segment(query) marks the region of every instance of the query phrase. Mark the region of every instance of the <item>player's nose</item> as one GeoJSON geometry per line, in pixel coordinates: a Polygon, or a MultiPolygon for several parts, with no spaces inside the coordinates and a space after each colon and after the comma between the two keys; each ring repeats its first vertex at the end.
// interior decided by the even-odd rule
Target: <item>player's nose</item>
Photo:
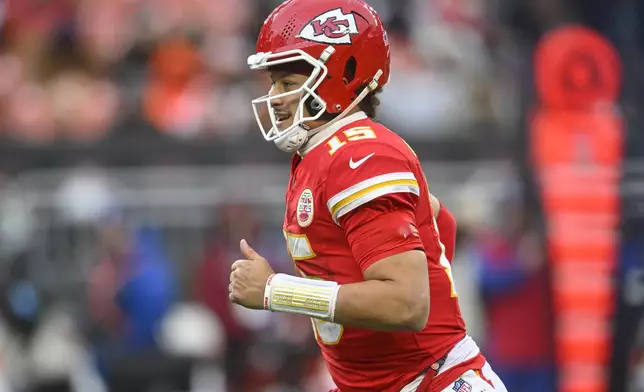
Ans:
{"type": "Polygon", "coordinates": [[[279,98],[272,98],[270,101],[270,105],[272,109],[278,110],[284,106],[284,100],[285,99],[277,97],[279,98]]]}

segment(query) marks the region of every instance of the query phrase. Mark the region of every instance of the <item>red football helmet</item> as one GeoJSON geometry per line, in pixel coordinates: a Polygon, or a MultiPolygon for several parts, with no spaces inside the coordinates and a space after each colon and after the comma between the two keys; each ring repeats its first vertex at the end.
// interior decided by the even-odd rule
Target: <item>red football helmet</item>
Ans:
{"type": "Polygon", "coordinates": [[[275,9],[263,24],[257,42],[256,53],[248,58],[248,64],[252,70],[262,70],[284,64],[303,61],[311,65],[312,71],[307,81],[300,89],[273,96],[269,94],[252,101],[256,118],[266,140],[275,141],[278,146],[289,151],[299,148],[310,135],[309,129],[302,123],[318,119],[325,112],[339,115],[332,121],[337,121],[356,106],[371,91],[387,83],[390,71],[390,54],[386,31],[374,9],[361,0],[287,0],[275,9]],[[271,100],[298,93],[300,101],[292,126],[282,130],[278,130],[276,117],[271,109],[271,100]],[[270,130],[265,129],[258,115],[258,106],[266,104],[273,124],[270,130]],[[316,112],[304,118],[304,106],[308,99],[316,112]]]}

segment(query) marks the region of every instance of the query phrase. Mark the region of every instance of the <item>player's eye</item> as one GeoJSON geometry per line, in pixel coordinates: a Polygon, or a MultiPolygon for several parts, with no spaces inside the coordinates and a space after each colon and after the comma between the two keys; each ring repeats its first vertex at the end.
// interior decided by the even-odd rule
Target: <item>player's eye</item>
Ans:
{"type": "Polygon", "coordinates": [[[282,82],[284,88],[288,90],[290,89],[294,89],[295,88],[297,84],[291,81],[286,80],[282,82]]]}

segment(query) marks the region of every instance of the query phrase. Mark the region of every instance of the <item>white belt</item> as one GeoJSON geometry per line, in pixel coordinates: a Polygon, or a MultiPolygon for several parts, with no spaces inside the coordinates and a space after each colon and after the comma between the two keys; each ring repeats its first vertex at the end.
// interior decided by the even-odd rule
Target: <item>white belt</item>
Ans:
{"type": "MultiPolygon", "coordinates": [[[[445,361],[436,374],[437,375],[461,363],[473,358],[481,352],[474,341],[470,336],[466,335],[462,340],[457,343],[447,355],[445,361]]],[[[403,387],[399,392],[416,392],[419,386],[427,375],[427,373],[423,373],[417,377],[411,382],[403,387]]]]}

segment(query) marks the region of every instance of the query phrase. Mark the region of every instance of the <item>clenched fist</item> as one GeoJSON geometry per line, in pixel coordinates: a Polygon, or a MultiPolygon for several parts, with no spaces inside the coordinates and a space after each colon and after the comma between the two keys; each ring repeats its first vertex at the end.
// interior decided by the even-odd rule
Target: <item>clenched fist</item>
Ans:
{"type": "Polygon", "coordinates": [[[232,302],[251,309],[263,309],[264,293],[266,284],[268,279],[274,272],[267,260],[249,246],[245,239],[240,242],[240,248],[242,255],[247,259],[241,259],[234,262],[231,267],[230,283],[229,288],[229,297],[232,302]]]}

